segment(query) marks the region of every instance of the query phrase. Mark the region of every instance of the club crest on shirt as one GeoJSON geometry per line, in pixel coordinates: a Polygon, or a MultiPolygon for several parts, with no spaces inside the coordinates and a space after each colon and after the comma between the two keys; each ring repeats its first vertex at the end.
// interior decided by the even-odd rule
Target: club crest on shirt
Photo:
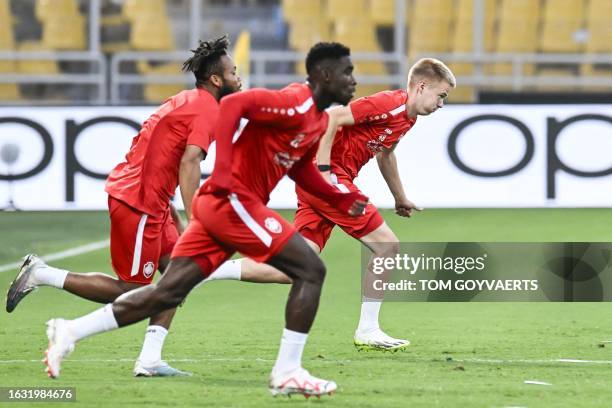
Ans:
{"type": "Polygon", "coordinates": [[[298,148],[300,143],[302,142],[305,137],[305,134],[301,133],[302,134],[298,134],[290,143],[290,146],[294,148],[298,148]]]}
{"type": "Polygon", "coordinates": [[[369,150],[374,154],[376,154],[384,150],[384,146],[382,142],[385,140],[386,136],[382,135],[377,139],[373,139],[368,141],[366,145],[368,149],[369,150]]]}
{"type": "Polygon", "coordinates": [[[143,269],[143,273],[145,278],[148,278],[152,276],[154,272],[155,268],[155,264],[152,262],[148,262],[144,264],[143,269]]]}
{"type": "Polygon", "coordinates": [[[264,224],[266,228],[267,229],[271,232],[277,234],[281,233],[282,231],[282,226],[279,221],[272,217],[269,217],[265,219],[264,224]]]}
{"type": "Polygon", "coordinates": [[[294,157],[289,154],[290,153],[284,152],[279,152],[274,155],[274,162],[288,169],[290,169],[293,165],[296,162],[301,158],[297,157],[294,157]]]}

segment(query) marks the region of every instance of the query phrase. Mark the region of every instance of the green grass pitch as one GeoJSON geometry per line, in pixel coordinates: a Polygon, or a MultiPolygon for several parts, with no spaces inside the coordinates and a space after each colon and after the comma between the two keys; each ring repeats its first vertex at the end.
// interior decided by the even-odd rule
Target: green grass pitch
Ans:
{"type": "MultiPolygon", "coordinates": [[[[405,353],[359,353],[352,347],[352,336],[360,314],[359,243],[336,230],[322,256],[329,270],[319,311],[304,354],[304,366],[316,375],[335,380],[340,388],[336,395],[307,401],[302,397],[274,400],[267,391],[267,377],[275,359],[283,323],[283,309],[289,286],[248,284],[235,282],[214,282],[196,289],[178,313],[165,344],[164,357],[178,368],[194,372],[191,378],[144,379],[131,377],[133,362],[139,353],[146,322],[84,340],[62,366],[62,375],[56,382],[47,378],[40,360],[47,343],[44,322],[52,317],[77,317],[100,306],[51,288],[43,288],[24,299],[13,314],[0,313],[0,386],[76,386],[77,406],[173,406],[233,406],[256,407],[313,405],[335,407],[588,407],[611,406],[612,348],[599,346],[601,340],[612,340],[611,307],[605,303],[391,303],[383,305],[380,324],[391,335],[410,339],[412,344],[405,353]],[[598,361],[590,363],[561,363],[556,359],[576,359],[598,361]],[[551,386],[524,384],[526,380],[545,381],[551,386]]],[[[402,241],[612,241],[612,209],[474,210],[427,210],[408,220],[385,211],[384,216],[402,241]]],[[[0,267],[31,251],[46,254],[107,238],[108,222],[105,212],[79,212],[71,213],[0,213],[0,267]]],[[[111,272],[107,248],[51,263],[71,270],[111,272]]],[[[5,293],[15,271],[0,272],[0,289],[5,293]]],[[[76,406],[71,403],[55,405],[76,406]]]]}

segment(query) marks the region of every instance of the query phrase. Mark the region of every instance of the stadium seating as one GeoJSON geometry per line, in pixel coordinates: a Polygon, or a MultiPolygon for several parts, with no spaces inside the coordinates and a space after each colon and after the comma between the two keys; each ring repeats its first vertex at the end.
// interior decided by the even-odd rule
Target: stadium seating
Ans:
{"type": "Polygon", "coordinates": [[[282,0],[282,10],[284,19],[288,22],[299,21],[306,19],[318,19],[322,17],[322,9],[321,0],[311,0],[307,1],[301,0],[282,0]]]}
{"type": "Polygon", "coordinates": [[[451,22],[453,15],[454,0],[414,0],[411,12],[409,9],[409,24],[413,24],[419,20],[434,21],[442,21],[451,22]]]}
{"type": "Polygon", "coordinates": [[[580,41],[580,30],[583,26],[584,12],[584,2],[580,0],[556,0],[552,1],[548,0],[545,6],[543,16],[541,37],[539,43],[539,50],[545,52],[579,52],[583,49],[584,40],[580,41]]]}
{"type": "MultiPolygon", "coordinates": [[[[6,0],[0,0],[0,51],[10,51],[15,49],[15,43],[12,28],[12,17],[10,13],[8,1],[6,0]]],[[[0,83],[0,100],[11,101],[18,100],[20,97],[18,86],[14,84],[6,83],[0,83]]],[[[0,73],[12,73],[16,72],[16,67],[13,61],[0,60],[0,73]]]]}
{"type": "MultiPolygon", "coordinates": [[[[465,53],[473,51],[473,0],[459,0],[456,4],[454,22],[454,29],[451,41],[451,51],[455,53],[465,53]]],[[[494,45],[494,31],[496,6],[496,0],[485,0],[484,28],[483,26],[484,38],[483,46],[485,52],[492,52],[494,45]]],[[[474,102],[475,98],[475,90],[473,86],[465,86],[459,81],[457,88],[455,88],[448,99],[454,102],[474,102]]],[[[467,75],[471,75],[474,70],[473,65],[468,63],[452,63],[450,66],[456,76],[467,75]]]]}
{"type": "MultiPolygon", "coordinates": [[[[21,60],[16,63],[18,72],[28,74],[58,74],[59,72],[58,62],[51,60],[21,60]]],[[[19,44],[18,49],[21,51],[33,52],[34,51],[49,51],[49,49],[42,43],[38,41],[24,41],[19,44]]]]}
{"type": "Polygon", "coordinates": [[[392,26],[395,21],[395,0],[370,0],[369,3],[368,14],[376,25],[385,26],[392,26]]]}
{"type": "Polygon", "coordinates": [[[409,11],[408,28],[407,32],[408,38],[408,54],[412,60],[419,54],[426,52],[448,52],[450,49],[450,31],[453,15],[453,0],[415,0],[413,6],[409,11]]]}
{"type": "Polygon", "coordinates": [[[154,19],[160,17],[167,20],[166,0],[125,0],[122,10],[122,14],[130,21],[138,20],[142,18],[147,19],[154,19]]]}
{"type": "MultiPolygon", "coordinates": [[[[586,53],[584,62],[580,67],[580,73],[583,75],[594,75],[612,77],[612,69],[610,64],[597,64],[590,62],[591,55],[599,53],[612,53],[612,41],[609,40],[612,38],[612,25],[609,20],[609,14],[612,4],[612,0],[589,0],[586,11],[586,28],[587,40],[585,46],[586,53]]],[[[598,87],[590,86],[584,88],[590,91],[599,90],[598,87]]]]}
{"type": "Polygon", "coordinates": [[[325,19],[317,18],[307,18],[301,19],[294,19],[290,25],[289,30],[289,36],[288,41],[291,48],[298,51],[306,51],[315,43],[321,41],[327,41],[331,39],[331,28],[329,23],[325,19]]]}
{"type": "MultiPolygon", "coordinates": [[[[149,103],[159,103],[163,101],[167,98],[186,88],[183,84],[145,84],[143,94],[145,101],[149,103]]],[[[147,74],[154,75],[179,75],[183,73],[180,68],[176,63],[169,64],[165,64],[157,66],[153,66],[148,63],[141,62],[137,65],[140,73],[144,74],[146,76],[147,74]]]]}
{"type": "Polygon", "coordinates": [[[166,51],[174,49],[174,42],[170,22],[167,18],[150,17],[140,17],[132,21],[131,29],[130,42],[131,47],[135,50],[144,51],[166,51]]]}
{"type": "Polygon", "coordinates": [[[336,19],[333,28],[333,40],[344,44],[350,47],[353,51],[372,52],[380,51],[380,46],[377,40],[375,26],[372,20],[365,17],[359,18],[340,18],[336,19]]]}
{"type": "Polygon", "coordinates": [[[49,49],[62,50],[82,50],[86,48],[86,43],[85,28],[86,26],[84,17],[80,15],[74,15],[72,16],[59,16],[51,18],[47,18],[43,23],[42,43],[49,49]]]}
{"type": "Polygon", "coordinates": [[[367,17],[368,5],[366,0],[352,0],[348,4],[346,0],[326,0],[326,7],[324,11],[325,16],[330,22],[334,22],[338,19],[359,19],[367,17]]]}
{"type": "Polygon", "coordinates": [[[50,19],[56,19],[62,17],[70,17],[79,15],[78,5],[76,0],[37,0],[35,6],[35,16],[39,21],[44,22],[50,19]]]}

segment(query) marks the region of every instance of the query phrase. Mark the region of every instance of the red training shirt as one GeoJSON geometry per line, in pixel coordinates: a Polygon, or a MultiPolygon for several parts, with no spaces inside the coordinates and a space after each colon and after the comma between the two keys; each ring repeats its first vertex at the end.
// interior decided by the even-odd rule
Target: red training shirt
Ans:
{"type": "Polygon", "coordinates": [[[210,178],[200,189],[200,194],[228,189],[244,197],[254,198],[264,203],[268,202],[270,193],[281,179],[295,163],[301,160],[312,160],[316,154],[318,143],[327,128],[329,117],[325,111],[318,111],[314,101],[310,87],[306,84],[293,83],[279,91],[260,89],[253,89],[224,97],[221,107],[221,113],[223,120],[219,121],[217,132],[217,156],[214,170],[210,178]],[[240,116],[249,120],[236,142],[232,146],[231,135],[235,132],[240,116]]]}
{"type": "Polygon", "coordinates": [[[218,115],[219,105],[215,98],[206,90],[196,88],[180,92],[167,100],[144,122],[138,135],[133,139],[131,147],[123,162],[117,165],[111,172],[107,180],[105,191],[111,196],[142,212],[152,215],[160,215],[165,211],[178,185],[180,161],[188,144],[199,146],[205,153],[214,139],[214,130],[218,115]]]}
{"type": "Polygon", "coordinates": [[[357,99],[349,104],[355,121],[354,125],[340,128],[336,134],[331,153],[331,171],[340,177],[344,176],[353,180],[357,175],[360,169],[374,156],[385,148],[389,148],[401,139],[416,122],[416,118],[408,118],[406,110],[406,104],[408,96],[406,90],[397,90],[393,91],[385,91],[357,99]]]}

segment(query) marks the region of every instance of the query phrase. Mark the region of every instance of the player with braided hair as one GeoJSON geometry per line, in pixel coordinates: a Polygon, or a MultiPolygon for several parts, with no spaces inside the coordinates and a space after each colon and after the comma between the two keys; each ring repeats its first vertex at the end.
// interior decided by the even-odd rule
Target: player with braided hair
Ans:
{"type": "MultiPolygon", "coordinates": [[[[196,88],[183,91],[167,99],[143,124],[123,162],[117,165],[111,172],[106,182],[111,228],[110,250],[113,268],[118,278],[101,273],[75,273],[49,266],[33,254],[27,255],[19,273],[9,289],[6,306],[7,312],[12,312],[23,297],[39,286],[52,286],[96,302],[107,304],[128,291],[151,283],[155,270],[164,271],[169,262],[170,255],[184,227],[170,200],[179,185],[187,217],[191,217],[191,202],[200,182],[200,163],[205,157],[215,129],[221,97],[240,90],[241,85],[234,62],[228,53],[229,41],[227,35],[210,41],[200,41],[192,56],[183,64],[183,71],[193,72],[196,79],[196,88]]],[[[152,315],[146,334],[142,350],[134,368],[135,376],[171,376],[188,374],[171,367],[161,359],[161,352],[175,308],[152,315]]],[[[51,377],[58,376],[57,372],[47,371],[51,377]]],[[[82,324],[78,329],[88,329],[82,324]]]]}

